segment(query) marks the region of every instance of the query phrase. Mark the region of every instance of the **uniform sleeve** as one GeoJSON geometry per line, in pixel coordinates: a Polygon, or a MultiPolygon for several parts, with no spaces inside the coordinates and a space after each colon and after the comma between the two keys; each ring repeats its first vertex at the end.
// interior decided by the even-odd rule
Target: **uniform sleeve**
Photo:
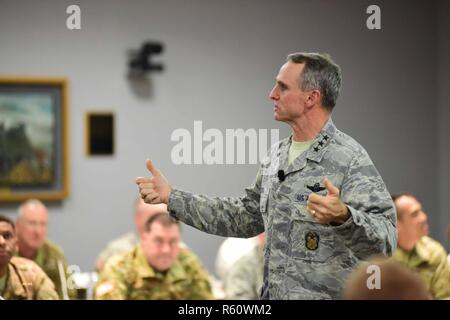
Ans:
{"type": "Polygon", "coordinates": [[[127,300],[127,284],[123,268],[119,263],[117,259],[111,258],[106,264],[102,272],[100,273],[99,278],[94,290],[94,299],[99,300],[127,300]]]}
{"type": "Polygon", "coordinates": [[[259,294],[257,291],[255,280],[255,277],[258,273],[251,267],[258,267],[249,258],[250,256],[246,255],[237,261],[232,267],[226,277],[224,283],[224,289],[226,298],[236,300],[234,299],[250,300],[259,299],[259,294]]]}
{"type": "Polygon", "coordinates": [[[447,255],[442,247],[440,251],[444,253],[438,257],[439,261],[438,266],[433,276],[430,286],[432,292],[435,299],[446,299],[446,300],[450,299],[450,266],[447,260],[447,255]]]}
{"type": "Polygon", "coordinates": [[[341,199],[347,206],[350,212],[351,216],[345,223],[339,226],[335,227],[337,233],[341,236],[347,247],[353,251],[356,257],[363,260],[375,255],[380,255],[391,256],[396,248],[397,239],[396,214],[395,207],[390,195],[381,177],[369,157],[365,152],[354,157],[350,164],[341,189],[341,199]]]}
{"type": "Polygon", "coordinates": [[[41,268],[36,265],[33,268],[33,272],[35,275],[35,288],[34,299],[39,300],[59,300],[59,297],[56,291],[53,283],[50,279],[41,268]]]}
{"type": "Polygon", "coordinates": [[[180,255],[184,256],[183,260],[183,264],[191,280],[192,284],[190,287],[190,295],[185,299],[200,300],[210,300],[214,299],[211,286],[209,274],[203,266],[198,257],[193,253],[185,249],[180,255]]]}
{"type": "Polygon", "coordinates": [[[208,233],[222,236],[247,238],[255,236],[264,231],[264,226],[259,207],[261,184],[261,175],[259,172],[254,182],[250,187],[245,189],[245,194],[241,197],[237,198],[223,197],[209,197],[205,195],[195,195],[191,193],[175,189],[172,190],[169,197],[168,210],[172,216],[193,227],[208,233]]]}

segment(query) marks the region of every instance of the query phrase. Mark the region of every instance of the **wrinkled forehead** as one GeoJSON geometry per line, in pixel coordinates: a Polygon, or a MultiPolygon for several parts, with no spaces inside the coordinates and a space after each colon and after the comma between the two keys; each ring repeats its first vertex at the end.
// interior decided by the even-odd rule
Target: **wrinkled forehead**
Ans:
{"type": "Polygon", "coordinates": [[[160,221],[155,221],[151,226],[149,232],[147,233],[152,236],[168,238],[179,238],[180,236],[180,227],[178,224],[164,225],[159,222],[160,221]]]}
{"type": "Polygon", "coordinates": [[[395,203],[397,208],[398,214],[399,216],[404,215],[410,215],[418,211],[422,211],[422,206],[420,202],[415,198],[411,196],[401,196],[401,197],[397,199],[395,203]]]}
{"type": "Polygon", "coordinates": [[[305,64],[303,63],[296,63],[289,61],[284,64],[281,67],[277,76],[276,77],[276,81],[279,82],[287,83],[292,82],[298,82],[301,74],[303,71],[305,64]]]}
{"type": "Polygon", "coordinates": [[[31,205],[23,208],[22,214],[19,217],[19,219],[22,219],[30,221],[37,221],[35,220],[43,221],[47,221],[48,219],[48,212],[46,208],[42,206],[36,205],[31,205]]]}

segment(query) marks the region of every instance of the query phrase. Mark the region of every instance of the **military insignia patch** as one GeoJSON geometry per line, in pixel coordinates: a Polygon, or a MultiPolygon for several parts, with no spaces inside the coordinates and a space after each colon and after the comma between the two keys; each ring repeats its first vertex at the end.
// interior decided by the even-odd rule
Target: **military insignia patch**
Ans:
{"type": "Polygon", "coordinates": [[[306,185],[307,188],[313,192],[317,193],[318,192],[325,190],[325,188],[320,186],[320,183],[316,183],[312,186],[310,186],[306,185]]]}
{"type": "Polygon", "coordinates": [[[305,236],[305,245],[307,249],[311,250],[315,250],[318,248],[319,244],[319,236],[317,233],[313,232],[307,232],[305,236]]]}

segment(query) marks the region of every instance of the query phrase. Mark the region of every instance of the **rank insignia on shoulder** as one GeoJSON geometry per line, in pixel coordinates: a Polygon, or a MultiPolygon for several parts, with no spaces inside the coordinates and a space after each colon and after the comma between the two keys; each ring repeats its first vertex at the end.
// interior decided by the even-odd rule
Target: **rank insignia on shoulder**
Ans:
{"type": "Polygon", "coordinates": [[[317,233],[313,232],[307,232],[305,236],[305,245],[307,249],[311,250],[315,250],[318,248],[319,242],[319,236],[317,233]]]}
{"type": "Polygon", "coordinates": [[[320,186],[320,183],[316,183],[312,186],[307,185],[306,187],[313,192],[317,193],[318,192],[325,190],[325,188],[320,186]]]}

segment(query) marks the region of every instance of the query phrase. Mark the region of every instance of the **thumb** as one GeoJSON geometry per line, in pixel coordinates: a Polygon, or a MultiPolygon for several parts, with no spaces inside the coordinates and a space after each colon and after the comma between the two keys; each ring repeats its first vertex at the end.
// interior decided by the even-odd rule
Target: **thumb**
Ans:
{"type": "Polygon", "coordinates": [[[327,178],[325,178],[324,181],[325,188],[327,189],[327,192],[329,196],[335,196],[339,197],[339,193],[340,193],[339,189],[333,185],[331,181],[327,178]]]}
{"type": "Polygon", "coordinates": [[[153,163],[150,159],[147,159],[146,162],[146,166],[149,172],[154,176],[158,175],[159,171],[156,168],[153,163]]]}

